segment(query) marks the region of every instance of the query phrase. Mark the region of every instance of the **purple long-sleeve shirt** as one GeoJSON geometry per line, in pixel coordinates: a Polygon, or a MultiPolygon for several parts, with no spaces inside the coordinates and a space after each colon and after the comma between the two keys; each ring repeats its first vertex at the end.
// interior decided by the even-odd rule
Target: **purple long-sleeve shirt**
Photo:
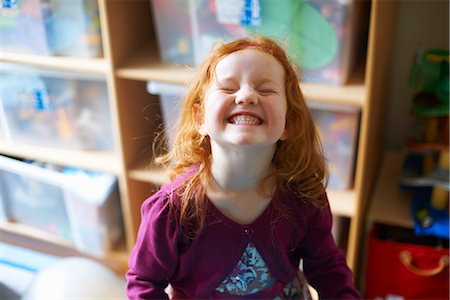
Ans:
{"type": "MultiPolygon", "coordinates": [[[[181,231],[178,221],[170,207],[169,197],[173,197],[175,204],[179,199],[175,191],[189,174],[184,174],[173,182],[163,187],[144,202],[141,208],[142,218],[135,246],[129,260],[129,269],[127,273],[127,291],[129,299],[167,299],[167,295],[164,291],[169,282],[180,298],[205,299],[214,297],[215,290],[232,270],[241,257],[247,245],[251,241],[267,265],[272,276],[282,283],[288,283],[297,275],[300,259],[303,259],[303,269],[308,281],[318,292],[321,299],[360,299],[360,295],[352,285],[352,274],[346,263],[343,253],[336,247],[331,233],[332,217],[328,205],[324,210],[320,210],[289,193],[277,193],[274,197],[293,208],[293,218],[286,218],[279,215],[271,203],[265,211],[253,223],[246,225],[239,224],[226,217],[207,199],[208,210],[207,225],[197,239],[189,239],[181,231]]],[[[254,295],[247,295],[241,299],[262,298],[274,298],[273,294],[266,295],[263,291],[254,295]]]]}

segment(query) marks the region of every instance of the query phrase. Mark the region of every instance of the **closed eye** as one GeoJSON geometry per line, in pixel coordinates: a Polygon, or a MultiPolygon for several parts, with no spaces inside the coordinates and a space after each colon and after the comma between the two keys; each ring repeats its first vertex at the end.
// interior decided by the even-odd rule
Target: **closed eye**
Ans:
{"type": "Polygon", "coordinates": [[[279,94],[277,90],[273,89],[269,89],[263,88],[264,89],[260,89],[258,90],[260,94],[266,95],[277,94],[277,95],[279,94]]]}
{"type": "Polygon", "coordinates": [[[219,90],[225,93],[231,94],[232,93],[236,92],[237,90],[236,88],[228,87],[220,87],[219,90]]]}

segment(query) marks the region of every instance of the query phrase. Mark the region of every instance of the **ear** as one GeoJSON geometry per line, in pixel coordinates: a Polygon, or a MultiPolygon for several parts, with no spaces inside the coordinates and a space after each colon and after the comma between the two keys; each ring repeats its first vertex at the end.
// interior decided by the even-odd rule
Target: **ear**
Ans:
{"type": "Polygon", "coordinates": [[[290,131],[287,124],[285,124],[285,128],[279,140],[282,141],[283,141],[287,140],[290,134],[289,133],[290,131]]]}
{"type": "Polygon", "coordinates": [[[201,134],[199,135],[206,136],[208,135],[204,123],[202,124],[198,124],[197,127],[197,131],[201,134]]]}
{"type": "Polygon", "coordinates": [[[288,139],[289,135],[289,133],[287,129],[286,127],[282,134],[280,138],[280,141],[284,141],[288,139]]]}

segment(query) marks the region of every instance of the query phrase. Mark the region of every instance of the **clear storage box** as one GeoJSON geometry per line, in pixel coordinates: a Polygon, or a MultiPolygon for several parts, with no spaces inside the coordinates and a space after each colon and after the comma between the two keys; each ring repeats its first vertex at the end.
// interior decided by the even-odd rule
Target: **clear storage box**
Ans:
{"type": "Polygon", "coordinates": [[[310,109],[322,142],[324,153],[327,160],[330,172],[328,187],[332,189],[341,190],[348,189],[352,187],[357,147],[359,124],[360,114],[357,108],[347,106],[324,104],[318,104],[313,101],[310,105],[310,109]]]}
{"type": "Polygon", "coordinates": [[[13,142],[51,147],[81,150],[113,150],[114,146],[111,125],[106,82],[103,78],[85,74],[65,73],[59,73],[4,63],[0,73],[0,94],[2,98],[0,104],[1,130],[4,138],[13,142]]]}
{"type": "Polygon", "coordinates": [[[159,100],[161,109],[162,117],[164,123],[165,135],[170,148],[174,140],[177,129],[179,117],[180,117],[181,106],[185,89],[183,85],[162,82],[150,81],[147,84],[147,89],[148,93],[159,96],[159,100]]]}
{"type": "Polygon", "coordinates": [[[60,237],[74,244],[78,250],[98,255],[103,255],[123,239],[123,225],[116,177],[112,175],[67,168],[59,168],[52,166],[25,162],[0,155],[0,198],[6,220],[30,226],[60,237]]]}
{"type": "Polygon", "coordinates": [[[0,13],[0,24],[1,48],[5,51],[29,53],[43,55],[61,55],[81,57],[102,57],[102,49],[99,13],[97,0],[8,0],[1,2],[0,13]]]}
{"type": "MultiPolygon", "coordinates": [[[[310,102],[309,106],[320,136],[325,155],[330,169],[329,188],[333,189],[342,190],[348,189],[352,187],[357,146],[360,116],[359,109],[349,106],[325,104],[319,104],[315,102],[310,102]]],[[[176,84],[149,81],[147,84],[147,90],[150,94],[159,95],[160,105],[162,112],[164,125],[170,148],[177,130],[179,116],[185,90],[183,86],[176,84]]]]}
{"type": "Polygon", "coordinates": [[[60,237],[69,241],[73,241],[72,236],[72,231],[69,220],[64,199],[64,188],[59,186],[60,182],[60,178],[55,172],[19,161],[2,156],[0,156],[0,196],[6,220],[13,222],[24,224],[60,237]]]}
{"type": "Polygon", "coordinates": [[[348,0],[283,0],[170,0],[150,0],[162,59],[167,62],[197,66],[203,59],[217,40],[225,41],[254,34],[260,34],[275,38],[285,45],[293,61],[301,67],[303,80],[310,82],[338,84],[344,84],[354,63],[359,15],[362,11],[358,1],[348,0]]]}

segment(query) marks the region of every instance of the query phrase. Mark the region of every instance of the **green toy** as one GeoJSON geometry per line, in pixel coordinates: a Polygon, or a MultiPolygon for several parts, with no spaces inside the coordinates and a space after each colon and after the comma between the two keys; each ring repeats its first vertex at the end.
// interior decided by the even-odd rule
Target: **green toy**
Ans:
{"type": "Polygon", "coordinates": [[[282,41],[287,41],[288,52],[296,64],[303,68],[310,69],[318,69],[327,65],[338,54],[339,42],[335,30],[323,15],[315,8],[310,4],[304,1],[292,0],[283,1],[283,5],[277,0],[265,0],[262,12],[263,24],[256,26],[244,26],[248,31],[268,36],[274,37],[282,41]]]}
{"type": "Polygon", "coordinates": [[[419,50],[416,57],[412,70],[409,84],[416,88],[418,92],[414,96],[412,108],[413,113],[420,117],[444,117],[449,115],[449,51],[442,49],[430,49],[425,51],[419,50]]]}

